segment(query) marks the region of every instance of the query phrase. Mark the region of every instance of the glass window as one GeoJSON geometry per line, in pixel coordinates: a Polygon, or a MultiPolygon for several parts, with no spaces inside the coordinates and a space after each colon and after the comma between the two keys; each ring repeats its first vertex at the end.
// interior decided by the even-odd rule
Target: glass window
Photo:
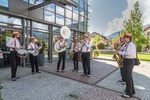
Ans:
{"type": "Polygon", "coordinates": [[[85,11],[89,12],[88,11],[88,6],[89,5],[85,4],[85,11]]]}
{"type": "Polygon", "coordinates": [[[44,17],[45,20],[48,21],[53,22],[54,24],[55,20],[55,14],[51,12],[45,10],[44,17]]]}
{"type": "Polygon", "coordinates": [[[70,19],[66,18],[66,25],[70,27],[71,27],[72,21],[70,19]]]}
{"type": "Polygon", "coordinates": [[[48,30],[48,25],[43,24],[35,22],[32,22],[33,28],[34,28],[38,31],[42,31],[47,32],[48,30]]]}
{"type": "Polygon", "coordinates": [[[77,21],[78,21],[78,14],[74,13],[73,14],[73,19],[77,21]]]}
{"type": "Polygon", "coordinates": [[[83,28],[83,23],[79,23],[79,30],[82,30],[83,32],[84,26],[83,28]]]}
{"type": "Polygon", "coordinates": [[[77,30],[78,26],[78,22],[77,21],[73,21],[72,28],[76,28],[77,30]]]}
{"type": "Polygon", "coordinates": [[[83,22],[84,21],[84,17],[82,16],[80,16],[80,22],[83,22]]]}
{"type": "Polygon", "coordinates": [[[73,5],[73,12],[79,13],[78,12],[78,7],[74,7],[73,5]]]}
{"type": "Polygon", "coordinates": [[[29,0],[31,4],[32,4],[36,5],[44,2],[46,0],[29,0]]]}
{"type": "Polygon", "coordinates": [[[78,3],[78,0],[72,0],[77,3],[78,3]]]}
{"type": "Polygon", "coordinates": [[[57,27],[53,26],[53,32],[58,33],[60,33],[60,27],[57,27]]]}
{"type": "Polygon", "coordinates": [[[84,13],[83,9],[80,9],[80,15],[84,16],[84,13]]]}
{"type": "Polygon", "coordinates": [[[8,16],[4,15],[0,15],[0,22],[2,22],[1,25],[14,27],[19,28],[23,27],[20,25],[22,25],[21,20],[21,19],[8,16]]]}
{"type": "Polygon", "coordinates": [[[64,17],[60,15],[57,14],[56,17],[56,23],[62,25],[64,25],[64,17]]]}
{"type": "Polygon", "coordinates": [[[60,7],[61,6],[56,6],[56,13],[64,16],[64,8],[60,7]]]}
{"type": "Polygon", "coordinates": [[[8,7],[8,0],[0,0],[0,6],[5,7],[9,8],[8,7]]]}
{"type": "Polygon", "coordinates": [[[72,18],[72,11],[71,11],[67,9],[66,10],[66,17],[71,18],[72,18]]]}
{"type": "Polygon", "coordinates": [[[45,9],[53,12],[55,11],[55,4],[50,4],[46,6],[45,5],[45,9]]]}
{"type": "Polygon", "coordinates": [[[65,7],[70,10],[72,10],[72,6],[66,5],[65,7]]]}
{"type": "Polygon", "coordinates": [[[80,1],[80,6],[83,10],[84,8],[84,2],[81,0],[80,1]]]}

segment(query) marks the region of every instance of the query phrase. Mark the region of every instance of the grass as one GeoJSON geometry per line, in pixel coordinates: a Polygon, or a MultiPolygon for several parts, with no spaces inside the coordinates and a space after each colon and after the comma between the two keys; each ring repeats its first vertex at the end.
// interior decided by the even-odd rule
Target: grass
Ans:
{"type": "MultiPolygon", "coordinates": [[[[150,54],[148,54],[138,53],[138,57],[140,60],[141,61],[145,61],[150,62],[150,54]]],[[[114,54],[101,54],[97,57],[103,56],[107,57],[111,57],[112,59],[113,55],[114,54]]]]}

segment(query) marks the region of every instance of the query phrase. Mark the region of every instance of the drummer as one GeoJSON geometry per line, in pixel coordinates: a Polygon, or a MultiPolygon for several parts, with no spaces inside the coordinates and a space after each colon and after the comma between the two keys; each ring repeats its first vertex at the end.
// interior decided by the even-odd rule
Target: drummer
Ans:
{"type": "Polygon", "coordinates": [[[20,37],[20,33],[16,31],[15,31],[13,32],[12,33],[12,38],[8,41],[9,42],[5,45],[10,48],[10,58],[11,62],[10,60],[11,64],[11,79],[12,81],[16,81],[19,77],[16,76],[17,68],[17,63],[20,63],[18,62],[17,61],[18,57],[17,56],[17,49],[18,51],[21,47],[20,43],[18,39],[20,37]]]}

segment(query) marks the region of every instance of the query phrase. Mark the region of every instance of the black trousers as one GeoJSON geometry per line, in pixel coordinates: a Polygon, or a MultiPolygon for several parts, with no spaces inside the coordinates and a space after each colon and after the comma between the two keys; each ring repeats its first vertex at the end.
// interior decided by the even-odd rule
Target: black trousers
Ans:
{"type": "Polygon", "coordinates": [[[123,66],[124,64],[124,72],[123,70],[126,84],[126,94],[132,96],[133,93],[135,93],[134,84],[133,80],[132,75],[133,68],[135,63],[135,59],[124,59],[123,66]]]}
{"type": "Polygon", "coordinates": [[[19,59],[18,61],[19,58],[17,56],[17,52],[15,51],[10,51],[10,56],[11,68],[11,72],[12,76],[10,77],[15,78],[16,77],[17,67],[17,66],[19,62],[18,63],[19,59]]]}
{"type": "Polygon", "coordinates": [[[123,66],[121,69],[120,67],[120,72],[122,80],[125,82],[125,77],[124,72],[125,68],[123,66]]]}
{"type": "Polygon", "coordinates": [[[78,52],[75,52],[73,58],[74,70],[78,70],[78,52]]]}
{"type": "Polygon", "coordinates": [[[91,74],[90,65],[90,52],[86,52],[88,53],[82,53],[82,63],[85,76],[86,75],[90,75],[91,74]]]}
{"type": "Polygon", "coordinates": [[[38,56],[34,56],[31,54],[30,53],[30,58],[31,64],[32,72],[34,72],[36,71],[34,70],[35,68],[37,73],[39,70],[38,60],[38,56]]]}
{"type": "Polygon", "coordinates": [[[62,66],[62,70],[66,69],[65,68],[65,63],[66,55],[66,51],[62,51],[64,52],[61,52],[58,54],[59,58],[57,65],[57,70],[59,70],[60,64],[62,59],[63,61],[62,66]]]}

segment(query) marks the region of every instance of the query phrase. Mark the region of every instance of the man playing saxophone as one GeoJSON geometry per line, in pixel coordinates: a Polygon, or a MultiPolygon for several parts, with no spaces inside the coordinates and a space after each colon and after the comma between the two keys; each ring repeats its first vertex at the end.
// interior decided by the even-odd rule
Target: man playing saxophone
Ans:
{"type": "Polygon", "coordinates": [[[125,43],[122,48],[124,49],[122,50],[117,51],[118,54],[122,55],[123,59],[124,59],[123,62],[124,71],[123,71],[125,79],[126,84],[126,88],[125,90],[126,94],[123,94],[122,97],[127,98],[133,97],[131,96],[134,94],[135,94],[134,84],[132,76],[132,72],[134,67],[136,54],[136,47],[134,43],[132,41],[132,35],[128,33],[126,34],[124,34],[124,39],[125,43]]]}
{"type": "Polygon", "coordinates": [[[65,66],[66,52],[67,44],[62,36],[60,34],[59,39],[56,43],[56,47],[58,51],[62,51],[57,53],[59,54],[58,55],[59,59],[57,65],[57,72],[59,72],[59,70],[60,64],[62,59],[63,61],[61,70],[63,71],[61,72],[64,72],[65,66]]]}

